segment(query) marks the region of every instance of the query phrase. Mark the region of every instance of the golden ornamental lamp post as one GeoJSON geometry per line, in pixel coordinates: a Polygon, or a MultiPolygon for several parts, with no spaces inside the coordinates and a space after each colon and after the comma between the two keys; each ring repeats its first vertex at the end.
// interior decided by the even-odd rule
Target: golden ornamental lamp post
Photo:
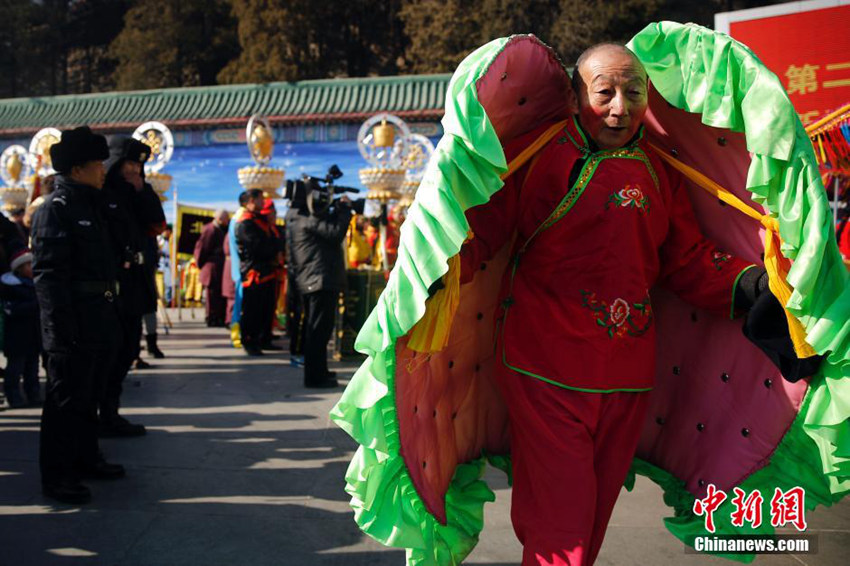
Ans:
{"type": "Polygon", "coordinates": [[[272,199],[280,199],[284,198],[278,192],[283,183],[285,176],[285,170],[270,166],[274,147],[274,135],[267,119],[258,115],[253,115],[249,120],[246,130],[246,142],[255,165],[240,168],[237,173],[240,184],[245,190],[258,189],[263,190],[265,197],[272,199]]]}
{"type": "MultiPolygon", "coordinates": [[[[44,199],[41,193],[41,184],[45,178],[56,173],[52,165],[52,160],[50,154],[50,148],[61,140],[61,133],[57,128],[48,127],[40,130],[33,136],[23,162],[25,172],[21,181],[27,192],[24,202],[29,203],[34,207],[40,206],[44,199]]],[[[20,185],[17,186],[17,197],[12,198],[22,199],[22,193],[19,189],[20,185]]],[[[16,204],[12,209],[20,207],[16,204]]],[[[19,155],[21,150],[16,150],[19,155]]]]}
{"type": "Polygon", "coordinates": [[[145,172],[145,180],[150,183],[153,189],[158,195],[161,201],[165,202],[169,198],[165,195],[170,188],[172,180],[172,176],[161,172],[172,156],[174,148],[173,136],[169,128],[160,122],[150,121],[139,126],[133,133],[132,137],[148,145],[151,149],[151,153],[144,166],[145,172]]]}
{"type": "Polygon", "coordinates": [[[2,210],[9,211],[26,208],[28,204],[31,186],[27,187],[27,180],[29,167],[27,149],[20,145],[13,145],[6,148],[0,155],[0,176],[6,185],[0,188],[0,201],[2,201],[2,210]]]}
{"type": "MultiPolygon", "coordinates": [[[[360,182],[367,188],[366,198],[380,203],[383,212],[382,217],[386,218],[388,202],[398,200],[401,196],[400,190],[405,178],[404,156],[407,150],[407,140],[410,135],[410,130],[404,121],[392,114],[382,113],[371,117],[364,122],[358,133],[358,148],[364,158],[372,166],[359,170],[360,182]]],[[[389,268],[386,250],[386,225],[381,221],[378,247],[381,252],[381,262],[383,268],[386,272],[389,268]]]]}
{"type": "Polygon", "coordinates": [[[384,113],[373,116],[364,122],[358,133],[358,148],[364,158],[372,166],[359,170],[360,181],[368,190],[366,198],[386,205],[389,201],[398,199],[400,195],[399,190],[404,180],[405,172],[403,165],[403,158],[407,148],[406,139],[411,134],[406,123],[394,115],[384,113]]]}

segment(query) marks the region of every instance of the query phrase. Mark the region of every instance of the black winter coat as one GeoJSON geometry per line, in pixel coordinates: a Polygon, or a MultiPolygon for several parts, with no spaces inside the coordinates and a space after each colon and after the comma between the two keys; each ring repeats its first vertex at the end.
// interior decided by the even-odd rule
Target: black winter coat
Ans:
{"type": "Polygon", "coordinates": [[[260,278],[265,278],[273,274],[277,265],[277,255],[278,251],[277,238],[273,231],[264,229],[265,221],[261,216],[250,213],[246,213],[245,217],[236,225],[235,234],[240,264],[240,271],[243,282],[248,281],[250,271],[256,271],[260,278]]]}
{"type": "Polygon", "coordinates": [[[26,241],[22,240],[17,225],[0,213],[0,274],[9,270],[9,260],[11,255],[18,249],[27,245],[26,241]]]}
{"type": "Polygon", "coordinates": [[[73,347],[94,350],[113,348],[120,340],[121,333],[116,304],[116,268],[113,247],[104,213],[102,193],[93,187],[77,183],[65,176],[57,176],[54,191],[37,210],[34,216],[32,234],[33,267],[36,291],[41,311],[42,336],[45,350],[58,353],[69,352],[73,347]]]}
{"type": "Polygon", "coordinates": [[[158,196],[147,183],[141,191],[136,191],[132,185],[124,180],[118,172],[123,161],[119,161],[110,168],[103,191],[105,212],[113,245],[113,251],[121,290],[120,305],[122,311],[133,316],[155,311],[157,294],[154,280],[151,271],[156,269],[156,256],[149,253],[149,234],[154,226],[161,224],[165,219],[162,207],[158,196]]]}
{"type": "Polygon", "coordinates": [[[345,263],[342,245],[351,217],[351,208],[340,202],[331,212],[320,216],[315,216],[303,209],[290,208],[286,216],[286,241],[288,272],[292,274],[299,292],[303,294],[324,290],[341,291],[345,286],[345,263]]]}
{"type": "Polygon", "coordinates": [[[2,300],[4,315],[4,341],[3,348],[7,358],[16,355],[21,355],[41,352],[41,341],[39,319],[39,310],[33,279],[19,277],[10,271],[0,276],[0,296],[2,300]]]}

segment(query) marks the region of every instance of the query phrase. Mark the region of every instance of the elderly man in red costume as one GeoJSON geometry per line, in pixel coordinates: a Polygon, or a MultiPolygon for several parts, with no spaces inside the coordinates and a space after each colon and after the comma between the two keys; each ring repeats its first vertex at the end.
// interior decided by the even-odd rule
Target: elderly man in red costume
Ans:
{"type": "MultiPolygon", "coordinates": [[[[644,141],[642,123],[647,106],[647,76],[639,60],[623,46],[603,44],[590,49],[578,59],[574,78],[576,117],[530,161],[512,176],[490,202],[468,212],[473,237],[462,249],[461,282],[469,281],[482,263],[488,260],[516,233],[513,258],[503,281],[497,332],[497,381],[509,410],[513,467],[512,521],[524,549],[523,564],[590,565],[598,554],[615,503],[635,453],[655,375],[655,328],[648,290],[658,283],[695,305],[725,317],[748,308],[767,282],[764,270],[718,250],[700,234],[681,175],[663,162],[644,141]]],[[[517,140],[505,150],[509,161],[551,125],[547,124],[517,140]]]]}

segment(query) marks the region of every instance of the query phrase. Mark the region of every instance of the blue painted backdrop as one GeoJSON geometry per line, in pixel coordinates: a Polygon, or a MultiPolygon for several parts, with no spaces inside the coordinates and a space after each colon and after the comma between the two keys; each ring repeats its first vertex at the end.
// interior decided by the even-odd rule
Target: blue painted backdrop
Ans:
{"type": "MultiPolygon", "coordinates": [[[[253,164],[245,144],[234,144],[184,147],[175,148],[172,158],[163,171],[173,176],[172,189],[169,193],[169,202],[164,204],[168,218],[173,219],[173,191],[176,186],[179,203],[210,208],[224,208],[232,210],[237,207],[236,201],[242,189],[238,182],[237,169],[253,164]]],[[[324,177],[330,165],[337,164],[345,175],[335,183],[364,190],[359,180],[358,170],[368,165],[359,152],[355,141],[336,142],[276,144],[271,165],[285,169],[287,179],[297,178],[304,174],[324,177]]]]}

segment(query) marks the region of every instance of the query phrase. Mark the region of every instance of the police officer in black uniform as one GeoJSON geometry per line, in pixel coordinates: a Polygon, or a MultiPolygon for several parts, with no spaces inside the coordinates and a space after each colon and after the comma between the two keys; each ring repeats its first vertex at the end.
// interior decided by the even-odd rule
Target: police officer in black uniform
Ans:
{"type": "Polygon", "coordinates": [[[122,466],[105,462],[99,450],[97,435],[97,399],[122,332],[115,303],[119,293],[110,237],[104,216],[101,190],[105,175],[103,162],[109,155],[105,137],[92,133],[88,126],[62,132],[61,140],[49,149],[53,165],[58,172],[55,190],[35,213],[32,232],[35,285],[41,312],[42,338],[47,355],[48,383],[41,424],[40,463],[43,494],[63,502],[79,504],[89,501],[92,494],[80,479],[112,479],[122,477],[125,472],[122,466]]]}
{"type": "Polygon", "coordinates": [[[335,374],[327,369],[327,345],[333,329],[335,311],[340,293],[345,287],[345,266],[342,246],[352,214],[351,204],[344,196],[329,208],[311,210],[307,203],[293,200],[286,216],[286,255],[291,275],[303,302],[304,316],[303,336],[304,344],[304,386],[310,388],[332,388],[338,385],[335,374]]]}
{"type": "Polygon", "coordinates": [[[153,227],[164,224],[165,219],[159,197],[143,179],[143,165],[150,155],[151,150],[149,146],[131,137],[114,135],[109,142],[110,157],[105,165],[107,170],[103,193],[106,217],[113,243],[113,250],[121,293],[117,303],[124,337],[108,375],[103,396],[100,402],[99,432],[101,437],[127,437],[144,435],[146,431],[144,425],[131,423],[118,413],[123,382],[133,363],[139,355],[142,329],[142,317],[156,300],[156,291],[153,278],[148,275],[147,263],[151,260],[146,253],[147,236],[153,227]]]}

